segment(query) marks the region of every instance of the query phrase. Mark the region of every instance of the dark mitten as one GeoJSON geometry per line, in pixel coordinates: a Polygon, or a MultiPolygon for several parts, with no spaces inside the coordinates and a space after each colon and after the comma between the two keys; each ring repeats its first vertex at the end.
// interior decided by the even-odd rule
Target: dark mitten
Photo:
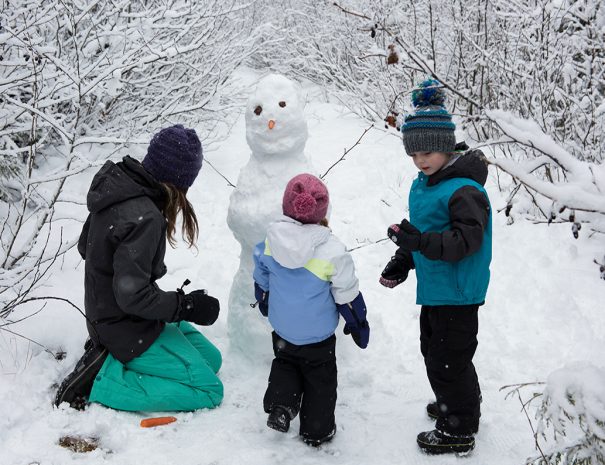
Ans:
{"type": "Polygon", "coordinates": [[[410,268],[402,257],[395,255],[385,267],[381,274],[379,281],[381,285],[392,289],[407,279],[410,268]]]}
{"type": "Polygon", "coordinates": [[[192,322],[201,325],[208,326],[213,324],[219,316],[220,306],[218,299],[207,294],[206,290],[196,290],[183,296],[178,319],[192,322]]]}
{"type": "Polygon", "coordinates": [[[345,325],[343,331],[345,335],[351,334],[354,341],[360,348],[365,349],[369,343],[370,328],[366,318],[367,310],[361,291],[354,300],[346,304],[338,304],[337,308],[339,312],[345,320],[345,325]]]}
{"type": "Polygon", "coordinates": [[[363,349],[367,347],[369,340],[370,329],[369,324],[366,319],[366,321],[362,322],[361,326],[357,328],[353,328],[346,323],[343,329],[343,333],[346,335],[351,334],[352,337],[357,346],[363,349]]]}
{"type": "Polygon", "coordinates": [[[405,219],[398,225],[394,224],[389,227],[387,231],[388,237],[397,245],[408,251],[418,251],[420,248],[421,236],[421,232],[407,220],[405,219]]]}
{"type": "Polygon", "coordinates": [[[257,284],[259,283],[254,282],[255,297],[258,303],[259,310],[263,316],[268,317],[268,309],[269,311],[268,305],[269,291],[265,291],[257,284]]]}

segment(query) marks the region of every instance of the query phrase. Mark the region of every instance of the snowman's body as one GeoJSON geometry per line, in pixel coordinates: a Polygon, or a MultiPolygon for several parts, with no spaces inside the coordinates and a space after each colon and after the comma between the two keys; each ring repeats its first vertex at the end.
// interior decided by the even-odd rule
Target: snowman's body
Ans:
{"type": "Polygon", "coordinates": [[[303,108],[295,84],[283,76],[269,75],[260,81],[255,93],[249,99],[246,108],[246,138],[252,152],[248,163],[241,169],[236,188],[230,198],[227,222],[235,237],[241,245],[240,265],[233,282],[229,299],[228,327],[231,344],[245,353],[254,356],[271,353],[270,329],[267,322],[256,309],[249,307],[255,301],[252,276],[254,267],[252,255],[255,245],[264,240],[268,225],[282,214],[282,197],[287,182],[297,174],[315,171],[303,152],[307,137],[307,126],[303,114],[303,108]]]}

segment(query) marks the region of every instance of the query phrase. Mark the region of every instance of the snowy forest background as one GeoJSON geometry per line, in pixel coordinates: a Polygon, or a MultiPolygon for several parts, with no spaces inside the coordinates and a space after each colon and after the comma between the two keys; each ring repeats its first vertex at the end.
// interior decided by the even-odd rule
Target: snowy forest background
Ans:
{"type": "MultiPolygon", "coordinates": [[[[509,223],[548,224],[567,227],[570,242],[582,236],[598,243],[587,266],[605,280],[605,5],[597,0],[497,0],[343,1],[135,0],[130,1],[0,0],[0,269],[0,334],[31,345],[35,353],[47,351],[55,358],[62,355],[28,336],[28,318],[57,304],[76,311],[83,305],[43,286],[49,277],[60,273],[65,255],[73,252],[79,230],[72,226],[84,220],[85,191],[69,188],[69,180],[84,173],[90,175],[109,158],[116,160],[133,149],[142,150],[155,130],[178,122],[196,128],[203,141],[207,164],[223,175],[213,162],[212,149],[219,146],[239,118],[250,87],[234,78],[244,69],[262,74],[273,71],[324,90],[326,96],[378,130],[396,135],[413,86],[430,75],[444,84],[449,97],[448,107],[470,146],[483,148],[504,201],[496,213],[509,223]]],[[[507,392],[521,400],[538,448],[526,451],[527,463],[562,464],[605,463],[605,375],[602,350],[588,364],[553,373],[546,386],[513,384],[524,380],[511,379],[507,392]]],[[[599,279],[595,293],[602,295],[605,283],[599,279]]],[[[350,146],[363,132],[348,135],[350,146]]]]}

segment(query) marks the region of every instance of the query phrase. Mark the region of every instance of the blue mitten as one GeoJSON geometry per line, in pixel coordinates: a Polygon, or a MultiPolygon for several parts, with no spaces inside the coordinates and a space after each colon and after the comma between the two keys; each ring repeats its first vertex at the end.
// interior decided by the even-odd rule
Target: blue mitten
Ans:
{"type": "Polygon", "coordinates": [[[337,308],[339,312],[345,320],[345,325],[343,331],[345,335],[351,334],[354,341],[360,348],[365,349],[369,343],[370,328],[366,318],[367,310],[361,291],[354,300],[346,304],[337,304],[337,308]]]}
{"type": "Polygon", "coordinates": [[[259,309],[262,315],[266,317],[268,316],[268,305],[269,291],[264,291],[258,283],[254,282],[255,297],[258,303],[259,309]]]}

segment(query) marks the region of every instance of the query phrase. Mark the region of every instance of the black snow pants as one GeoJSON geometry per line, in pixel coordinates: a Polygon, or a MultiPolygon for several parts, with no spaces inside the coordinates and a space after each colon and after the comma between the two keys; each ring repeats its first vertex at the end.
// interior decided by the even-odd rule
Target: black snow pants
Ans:
{"type": "Polygon", "coordinates": [[[264,399],[264,410],[269,414],[274,406],[282,406],[291,412],[292,419],[300,411],[300,435],[306,439],[315,440],[320,440],[330,435],[335,427],[335,409],[337,394],[337,371],[335,351],[336,338],[334,335],[323,341],[316,343],[304,345],[295,345],[286,341],[273,332],[273,346],[275,357],[272,363],[268,386],[264,399]]]}
{"type": "Polygon", "coordinates": [[[420,320],[420,335],[421,351],[425,362],[428,378],[439,406],[440,414],[435,426],[438,430],[456,436],[474,435],[478,430],[480,413],[480,389],[476,372],[472,360],[477,347],[478,319],[478,305],[464,305],[462,306],[422,306],[420,320]]]}

